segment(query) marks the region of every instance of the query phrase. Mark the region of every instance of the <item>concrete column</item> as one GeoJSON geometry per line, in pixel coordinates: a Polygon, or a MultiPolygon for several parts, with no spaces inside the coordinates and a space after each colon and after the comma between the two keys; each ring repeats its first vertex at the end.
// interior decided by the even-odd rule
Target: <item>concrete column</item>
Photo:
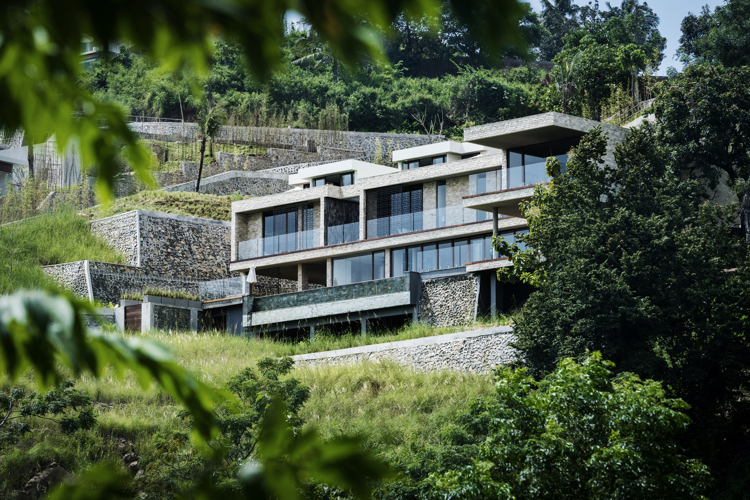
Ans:
{"type": "Polygon", "coordinates": [[[306,267],[304,264],[298,264],[298,282],[297,291],[303,291],[308,289],[308,275],[306,267]]]}
{"type": "MultiPolygon", "coordinates": [[[[494,206],[493,211],[493,236],[497,236],[498,232],[498,208],[494,206]]],[[[493,249],[492,254],[493,259],[497,259],[499,256],[493,245],[493,249]]]]}
{"type": "Polygon", "coordinates": [[[242,295],[244,296],[248,295],[248,288],[247,277],[248,273],[242,272],[240,272],[240,276],[242,281],[242,295]]]}
{"type": "Polygon", "coordinates": [[[332,287],[333,285],[333,265],[332,258],[327,258],[326,261],[326,287],[332,287]]]}
{"type": "Polygon", "coordinates": [[[362,316],[361,319],[361,335],[365,336],[364,335],[367,333],[367,320],[365,316],[362,316]]]}
{"type": "Polygon", "coordinates": [[[489,278],[490,280],[490,315],[494,318],[497,314],[497,306],[496,308],[497,300],[497,278],[493,276],[489,278]]]}
{"type": "Polygon", "coordinates": [[[196,332],[198,331],[198,311],[200,311],[196,308],[190,308],[190,327],[191,331],[196,332]]]}
{"type": "Polygon", "coordinates": [[[385,272],[384,277],[386,278],[390,278],[391,276],[391,250],[389,249],[385,249],[385,272]]]}
{"type": "Polygon", "coordinates": [[[325,223],[325,197],[321,197],[320,200],[319,228],[319,242],[313,246],[317,247],[320,246],[320,247],[324,246],[326,241],[325,236],[325,230],[326,232],[325,223]]]}
{"type": "Polygon", "coordinates": [[[315,336],[316,325],[314,324],[310,326],[310,339],[311,341],[314,340],[315,336]]]}
{"type": "Polygon", "coordinates": [[[366,191],[362,190],[360,193],[360,197],[359,210],[360,211],[359,218],[359,240],[364,240],[366,237],[366,191]]]}

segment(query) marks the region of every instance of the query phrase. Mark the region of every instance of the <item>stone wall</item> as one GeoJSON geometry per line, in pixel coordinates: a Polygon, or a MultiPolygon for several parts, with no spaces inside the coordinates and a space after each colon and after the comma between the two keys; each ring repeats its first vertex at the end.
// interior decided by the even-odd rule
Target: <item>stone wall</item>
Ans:
{"type": "Polygon", "coordinates": [[[206,280],[225,278],[231,276],[228,267],[230,256],[230,231],[231,223],[227,222],[138,210],[91,222],[92,230],[106,241],[110,246],[126,255],[129,265],[136,265],[148,270],[154,275],[159,276],[206,280]]]}
{"type": "MultiPolygon", "coordinates": [[[[288,176],[284,174],[272,174],[256,172],[232,171],[201,179],[200,193],[217,195],[230,195],[236,193],[247,196],[257,197],[280,193],[290,190],[291,188],[288,182],[288,176]]],[[[162,191],[177,192],[195,192],[196,179],[188,182],[163,188],[162,191]]]]}
{"type": "Polygon", "coordinates": [[[299,365],[314,365],[327,364],[331,365],[350,364],[366,361],[376,362],[390,360],[417,370],[451,370],[480,373],[490,373],[495,367],[512,362],[516,359],[517,351],[510,346],[514,339],[511,327],[498,327],[478,331],[457,333],[390,343],[379,344],[335,351],[294,356],[295,363],[299,365]]]}
{"type": "Polygon", "coordinates": [[[89,299],[88,283],[90,279],[93,298],[105,304],[111,302],[115,304],[120,302],[121,293],[135,291],[140,292],[147,286],[155,287],[164,289],[185,291],[189,293],[198,294],[198,281],[173,277],[155,275],[148,270],[139,267],[90,261],[81,261],[70,263],[43,267],[44,272],[78,296],[89,299]],[[85,269],[88,262],[88,277],[85,269]]]}
{"type": "Polygon", "coordinates": [[[132,211],[91,222],[91,229],[92,233],[105,240],[110,247],[124,255],[128,264],[134,266],[138,266],[138,233],[137,222],[138,218],[137,211],[132,211]]]}
{"type": "Polygon", "coordinates": [[[189,309],[162,305],[152,304],[153,314],[153,323],[152,327],[156,329],[167,330],[174,330],[189,331],[191,328],[191,310],[189,309]]]}
{"type": "Polygon", "coordinates": [[[469,323],[475,319],[475,309],[478,281],[476,276],[468,275],[455,276],[423,280],[421,288],[418,317],[420,322],[435,326],[451,326],[469,323]]]}
{"type": "Polygon", "coordinates": [[[85,261],[79,261],[68,263],[42,267],[45,273],[52,277],[60,285],[71,291],[77,296],[87,298],[89,297],[87,280],[85,268],[85,261]]]}

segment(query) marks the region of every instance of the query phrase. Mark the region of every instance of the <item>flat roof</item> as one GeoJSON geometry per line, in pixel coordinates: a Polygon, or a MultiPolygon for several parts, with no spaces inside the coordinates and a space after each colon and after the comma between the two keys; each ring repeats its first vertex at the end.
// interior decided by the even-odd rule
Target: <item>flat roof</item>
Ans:
{"type": "Polygon", "coordinates": [[[621,135],[627,132],[627,130],[617,126],[575,116],[554,112],[549,112],[464,129],[464,140],[494,148],[507,149],[580,136],[588,132],[593,128],[599,126],[606,132],[621,135]]]}

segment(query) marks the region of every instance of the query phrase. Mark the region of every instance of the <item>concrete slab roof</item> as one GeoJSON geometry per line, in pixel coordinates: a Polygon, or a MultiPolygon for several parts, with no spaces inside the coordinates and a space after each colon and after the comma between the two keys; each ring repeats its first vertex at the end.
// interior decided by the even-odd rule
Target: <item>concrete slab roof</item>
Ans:
{"type": "Polygon", "coordinates": [[[606,132],[614,133],[619,136],[625,131],[621,128],[610,124],[555,112],[549,112],[540,114],[473,127],[464,129],[464,140],[490,147],[502,149],[508,149],[520,147],[583,135],[599,125],[606,132]]]}

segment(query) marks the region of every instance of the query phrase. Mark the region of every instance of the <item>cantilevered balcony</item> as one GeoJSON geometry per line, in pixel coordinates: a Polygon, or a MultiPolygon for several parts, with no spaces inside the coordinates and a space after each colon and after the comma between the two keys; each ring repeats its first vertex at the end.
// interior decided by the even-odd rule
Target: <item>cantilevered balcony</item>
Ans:
{"type": "Polygon", "coordinates": [[[320,230],[310,230],[242,241],[238,242],[238,260],[248,259],[269,256],[301,250],[305,250],[321,246],[320,241],[320,230]]]}

